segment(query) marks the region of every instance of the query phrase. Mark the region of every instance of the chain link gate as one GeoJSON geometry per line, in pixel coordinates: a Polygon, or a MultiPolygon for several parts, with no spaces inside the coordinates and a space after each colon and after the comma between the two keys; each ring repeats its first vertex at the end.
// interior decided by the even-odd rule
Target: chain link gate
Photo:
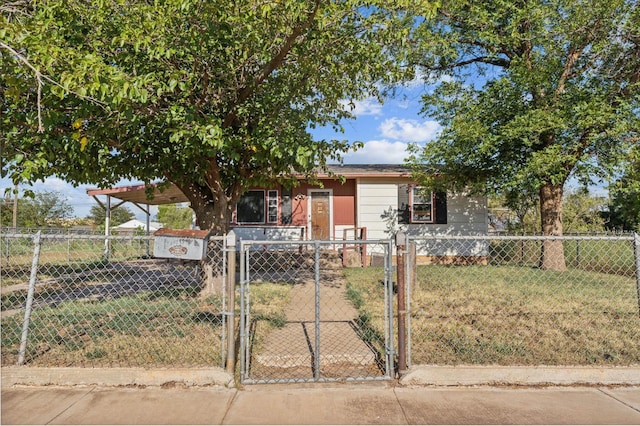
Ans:
{"type": "Polygon", "coordinates": [[[342,380],[365,380],[388,379],[393,377],[392,272],[391,258],[392,248],[390,241],[241,241],[240,247],[240,381],[245,383],[324,382],[342,380]],[[384,302],[373,309],[362,310],[362,299],[367,293],[377,293],[384,302]],[[348,282],[343,271],[350,264],[359,265],[351,269],[354,273],[348,282]],[[368,269],[365,283],[357,283],[357,272],[368,269]]]}

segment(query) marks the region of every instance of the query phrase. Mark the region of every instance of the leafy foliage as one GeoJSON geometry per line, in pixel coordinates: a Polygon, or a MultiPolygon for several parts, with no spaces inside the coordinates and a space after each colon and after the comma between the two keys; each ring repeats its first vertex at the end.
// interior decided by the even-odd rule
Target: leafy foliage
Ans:
{"type": "Polygon", "coordinates": [[[578,190],[570,191],[566,193],[563,201],[563,208],[564,230],[568,233],[596,233],[605,231],[605,219],[603,213],[606,209],[607,205],[607,198],[600,196],[591,195],[586,187],[578,190]]]}
{"type": "MultiPolygon", "coordinates": [[[[134,218],[134,213],[128,207],[120,206],[110,210],[110,226],[116,226],[126,222],[134,218]]],[[[89,214],[85,217],[88,219],[96,226],[104,228],[106,215],[106,210],[98,205],[93,205],[91,208],[89,214]]]]}
{"type": "Polygon", "coordinates": [[[419,48],[413,61],[427,70],[429,78],[439,81],[437,89],[424,97],[424,112],[437,118],[444,126],[441,136],[422,150],[415,147],[412,161],[427,183],[463,187],[509,196],[540,196],[543,230],[547,234],[562,234],[561,211],[562,187],[571,175],[583,181],[611,176],[637,140],[640,69],[640,12],[636,3],[623,0],[528,2],[495,1],[477,2],[458,0],[443,2],[436,19],[425,21],[415,33],[419,48]],[[433,179],[434,173],[446,179],[433,179]]]}
{"type": "MultiPolygon", "coordinates": [[[[59,226],[61,219],[71,218],[73,212],[73,208],[68,203],[64,196],[60,192],[54,191],[33,192],[33,197],[21,197],[17,199],[17,214],[16,223],[18,227],[33,228],[38,228],[50,226],[59,226]]],[[[14,198],[0,199],[0,224],[3,226],[12,226],[13,222],[13,208],[14,198]]]]}
{"type": "Polygon", "coordinates": [[[609,226],[613,229],[640,232],[640,146],[636,145],[631,151],[626,164],[626,169],[620,178],[615,181],[609,188],[611,196],[609,211],[609,226]]]}
{"type": "Polygon", "coordinates": [[[162,205],[158,206],[158,211],[157,218],[159,222],[163,224],[163,227],[175,229],[189,229],[192,224],[192,210],[187,207],[181,207],[174,204],[170,204],[168,205],[162,205]]]}
{"type": "MultiPolygon", "coordinates": [[[[0,102],[1,111],[0,132],[7,135],[6,150],[9,161],[1,167],[14,181],[29,182],[53,174],[70,182],[109,186],[126,177],[149,182],[157,178],[175,183],[190,200],[201,227],[225,231],[238,198],[248,186],[272,183],[276,180],[292,184],[294,171],[312,177],[317,170],[352,147],[344,140],[313,140],[307,129],[317,125],[335,125],[351,115],[340,102],[381,95],[380,86],[404,77],[406,72],[384,46],[404,35],[411,22],[373,2],[350,1],[330,2],[315,0],[277,2],[212,0],[117,1],[52,0],[0,8],[0,86],[6,88],[0,102]]],[[[396,2],[379,2],[393,10],[396,2]]]]}

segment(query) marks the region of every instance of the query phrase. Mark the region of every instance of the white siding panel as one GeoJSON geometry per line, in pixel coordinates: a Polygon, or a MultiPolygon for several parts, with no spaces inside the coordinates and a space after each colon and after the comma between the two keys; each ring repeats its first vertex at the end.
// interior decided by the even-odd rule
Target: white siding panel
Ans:
{"type": "MultiPolygon", "coordinates": [[[[482,196],[470,196],[463,194],[448,194],[447,201],[447,224],[414,224],[398,226],[397,222],[389,223],[384,221],[385,211],[396,210],[398,206],[398,186],[401,182],[392,183],[380,181],[359,181],[357,187],[358,207],[358,226],[367,227],[367,239],[386,239],[391,237],[388,231],[389,224],[396,229],[402,228],[411,236],[440,236],[485,235],[488,231],[488,214],[486,198],[482,196]]],[[[455,245],[438,243],[433,241],[429,244],[423,244],[417,253],[439,256],[482,256],[487,254],[487,245],[481,241],[469,241],[455,245]]]]}
{"type": "Polygon", "coordinates": [[[298,227],[258,226],[238,226],[233,228],[234,232],[239,240],[286,240],[284,241],[293,240],[300,240],[303,234],[303,227],[298,227]]]}
{"type": "Polygon", "coordinates": [[[390,237],[387,231],[387,224],[384,220],[385,211],[393,210],[397,209],[397,183],[379,182],[359,182],[357,188],[358,210],[358,226],[367,228],[367,238],[371,240],[376,239],[386,239],[390,237]]]}

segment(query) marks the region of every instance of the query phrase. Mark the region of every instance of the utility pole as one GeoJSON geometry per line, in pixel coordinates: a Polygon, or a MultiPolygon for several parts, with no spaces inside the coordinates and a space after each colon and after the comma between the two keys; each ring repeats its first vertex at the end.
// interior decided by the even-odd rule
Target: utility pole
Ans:
{"type": "Polygon", "coordinates": [[[15,185],[14,193],[13,212],[13,224],[12,222],[14,234],[17,230],[17,222],[18,202],[18,185],[15,185]]]}

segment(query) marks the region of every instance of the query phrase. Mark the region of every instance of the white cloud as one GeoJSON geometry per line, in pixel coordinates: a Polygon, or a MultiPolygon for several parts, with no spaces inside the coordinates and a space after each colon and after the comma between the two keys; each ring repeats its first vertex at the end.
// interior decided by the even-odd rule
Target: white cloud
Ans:
{"type": "Polygon", "coordinates": [[[352,153],[345,155],[344,160],[344,164],[401,164],[408,155],[406,150],[408,145],[407,143],[397,141],[393,142],[385,140],[373,140],[365,143],[364,147],[352,153]]]}
{"type": "Polygon", "coordinates": [[[395,118],[396,117],[385,120],[380,124],[379,129],[384,137],[386,138],[411,142],[424,142],[433,139],[442,127],[435,121],[428,120],[421,122],[419,120],[395,118]]]}
{"type": "Polygon", "coordinates": [[[59,178],[55,177],[48,177],[41,183],[37,183],[33,186],[38,189],[36,190],[53,191],[60,192],[64,195],[68,195],[70,191],[78,190],[65,181],[59,178]]]}
{"type": "Polygon", "coordinates": [[[372,97],[359,101],[343,101],[341,102],[345,109],[345,110],[349,111],[357,117],[360,116],[364,116],[368,115],[373,116],[377,116],[382,115],[382,110],[383,106],[379,103],[377,99],[372,97]]]}

